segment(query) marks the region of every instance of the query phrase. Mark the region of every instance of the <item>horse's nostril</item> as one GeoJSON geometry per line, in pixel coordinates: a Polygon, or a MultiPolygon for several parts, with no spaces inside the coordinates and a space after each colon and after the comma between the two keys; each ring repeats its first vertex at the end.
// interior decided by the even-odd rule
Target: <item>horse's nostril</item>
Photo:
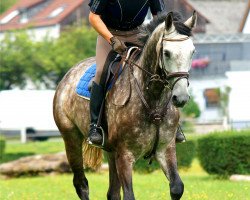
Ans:
{"type": "Polygon", "coordinates": [[[173,101],[177,101],[177,96],[175,94],[173,97],[173,101]]]}

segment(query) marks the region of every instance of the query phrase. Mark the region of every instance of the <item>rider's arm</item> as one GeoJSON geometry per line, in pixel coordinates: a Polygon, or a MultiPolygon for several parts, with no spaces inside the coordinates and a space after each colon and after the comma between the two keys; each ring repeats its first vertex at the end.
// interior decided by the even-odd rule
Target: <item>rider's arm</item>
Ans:
{"type": "Polygon", "coordinates": [[[89,21],[93,28],[105,39],[110,43],[111,43],[110,38],[114,37],[113,36],[110,32],[107,27],[102,20],[100,16],[101,15],[96,14],[91,11],[90,12],[89,17],[89,21]]]}

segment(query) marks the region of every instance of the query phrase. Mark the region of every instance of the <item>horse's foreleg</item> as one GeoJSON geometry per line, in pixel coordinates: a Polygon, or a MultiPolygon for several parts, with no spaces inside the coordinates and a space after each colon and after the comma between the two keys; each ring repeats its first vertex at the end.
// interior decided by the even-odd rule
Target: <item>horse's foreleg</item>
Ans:
{"type": "Polygon", "coordinates": [[[117,151],[120,153],[117,153],[116,158],[116,164],[118,176],[123,189],[123,199],[126,200],[133,200],[135,199],[132,184],[132,167],[134,160],[133,156],[129,153],[127,152],[117,151]]]}
{"type": "Polygon", "coordinates": [[[67,157],[72,170],[74,175],[73,182],[76,192],[78,196],[81,200],[89,200],[89,195],[88,182],[85,176],[83,167],[82,146],[83,141],[83,137],[79,130],[75,128],[75,130],[68,132],[62,132],[63,139],[64,139],[67,157]]]}
{"type": "Polygon", "coordinates": [[[120,200],[121,198],[120,193],[121,185],[118,177],[114,153],[108,153],[109,172],[109,189],[107,195],[107,199],[110,200],[120,200]]]}
{"type": "Polygon", "coordinates": [[[170,191],[171,199],[174,200],[178,200],[181,198],[184,191],[184,185],[178,173],[177,168],[176,151],[175,140],[173,139],[171,143],[170,143],[165,151],[157,153],[157,159],[159,162],[164,173],[169,180],[170,182],[170,191]]]}

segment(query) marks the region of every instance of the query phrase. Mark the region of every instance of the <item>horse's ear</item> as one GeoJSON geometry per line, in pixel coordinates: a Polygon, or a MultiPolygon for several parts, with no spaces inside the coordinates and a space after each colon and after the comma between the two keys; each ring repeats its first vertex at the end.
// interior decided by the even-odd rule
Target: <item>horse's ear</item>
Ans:
{"type": "Polygon", "coordinates": [[[194,10],[193,14],[184,24],[191,29],[192,29],[196,26],[197,18],[197,12],[195,11],[194,10]]]}
{"type": "Polygon", "coordinates": [[[165,27],[168,32],[172,27],[173,25],[173,12],[169,12],[165,20],[165,27]]]}

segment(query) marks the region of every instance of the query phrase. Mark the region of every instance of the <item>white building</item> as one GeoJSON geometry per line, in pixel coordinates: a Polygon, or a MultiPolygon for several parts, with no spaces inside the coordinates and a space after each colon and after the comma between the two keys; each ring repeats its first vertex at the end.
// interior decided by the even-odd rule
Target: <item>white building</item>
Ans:
{"type": "Polygon", "coordinates": [[[16,4],[14,5],[0,16],[0,40],[4,38],[5,33],[11,31],[15,31],[21,29],[26,29],[28,34],[35,40],[39,41],[45,37],[54,38],[58,38],[61,32],[65,26],[70,25],[76,23],[81,23],[86,17],[88,13],[87,6],[87,1],[81,0],[73,0],[75,1],[67,0],[34,0],[30,1],[22,0],[18,0],[16,4]]]}
{"type": "Polygon", "coordinates": [[[193,66],[191,73],[190,87],[193,95],[201,110],[201,115],[196,122],[205,124],[210,123],[222,123],[226,115],[228,122],[232,128],[240,129],[241,128],[250,128],[250,95],[248,87],[250,84],[250,34],[228,34],[226,35],[195,35],[194,40],[197,51],[194,60],[205,58],[210,60],[208,64],[203,66],[201,61],[201,66],[193,66]],[[224,113],[221,107],[222,96],[218,92],[224,92],[228,86],[230,88],[227,114],[224,113]]]}

